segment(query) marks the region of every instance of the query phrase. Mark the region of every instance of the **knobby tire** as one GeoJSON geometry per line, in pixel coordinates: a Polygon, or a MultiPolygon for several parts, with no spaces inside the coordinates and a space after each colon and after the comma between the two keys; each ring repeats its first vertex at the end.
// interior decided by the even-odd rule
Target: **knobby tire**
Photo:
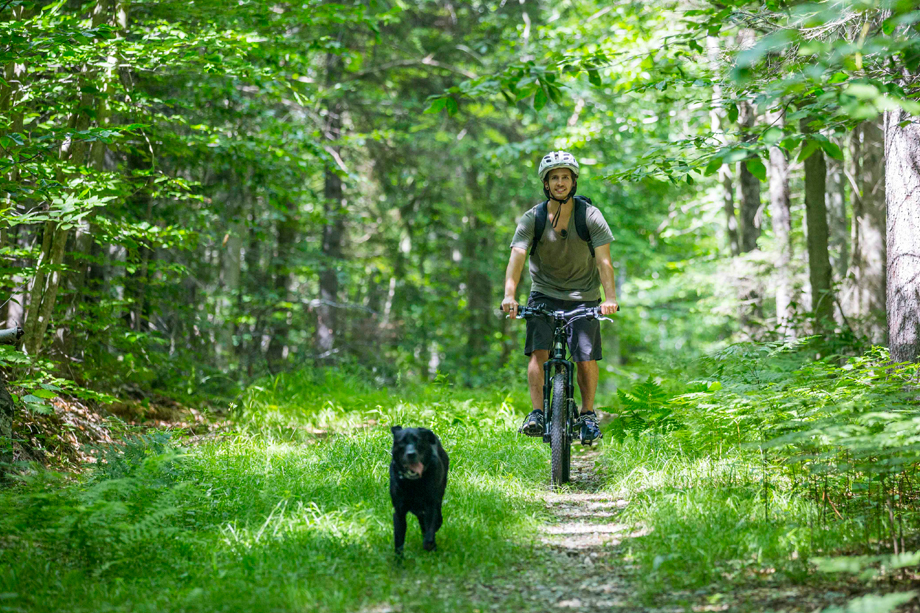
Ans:
{"type": "Polygon", "coordinates": [[[552,482],[555,487],[568,481],[568,466],[569,454],[567,449],[569,442],[566,430],[567,417],[566,412],[565,377],[565,373],[561,371],[553,375],[552,389],[550,439],[551,447],[551,462],[552,482]]]}

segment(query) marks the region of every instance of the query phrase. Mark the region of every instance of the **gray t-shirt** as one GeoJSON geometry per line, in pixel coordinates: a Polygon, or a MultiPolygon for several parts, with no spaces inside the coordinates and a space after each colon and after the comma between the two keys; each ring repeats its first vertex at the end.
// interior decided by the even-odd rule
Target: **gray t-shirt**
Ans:
{"type": "MultiPolygon", "coordinates": [[[[532,280],[532,291],[539,292],[548,296],[564,300],[581,301],[597,300],[601,298],[599,273],[586,241],[582,240],[577,234],[574,211],[569,218],[566,238],[561,238],[561,229],[553,229],[548,217],[543,234],[533,255],[529,257],[532,280]]],[[[600,210],[592,205],[587,205],[586,221],[595,249],[613,242],[612,233],[600,210]]],[[[537,205],[525,213],[519,222],[510,247],[522,248],[529,253],[533,239],[537,205]]]]}

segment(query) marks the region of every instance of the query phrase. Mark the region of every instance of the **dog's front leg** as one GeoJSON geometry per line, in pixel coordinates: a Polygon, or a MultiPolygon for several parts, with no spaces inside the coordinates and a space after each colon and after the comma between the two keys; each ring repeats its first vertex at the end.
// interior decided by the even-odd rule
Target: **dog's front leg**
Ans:
{"type": "Polygon", "coordinates": [[[423,533],[423,548],[427,551],[432,551],[436,549],[435,534],[438,528],[436,510],[430,504],[422,516],[419,517],[423,533]]]}
{"type": "Polygon", "coordinates": [[[406,514],[407,513],[405,509],[395,509],[393,515],[394,537],[396,554],[401,555],[402,553],[407,529],[406,514]]]}

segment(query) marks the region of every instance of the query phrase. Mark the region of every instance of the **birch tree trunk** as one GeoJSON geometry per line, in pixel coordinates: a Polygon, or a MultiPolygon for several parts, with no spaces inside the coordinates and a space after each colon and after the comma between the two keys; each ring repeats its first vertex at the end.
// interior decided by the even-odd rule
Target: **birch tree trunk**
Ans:
{"type": "Polygon", "coordinates": [[[852,254],[847,283],[848,301],[848,314],[852,314],[860,331],[868,336],[873,343],[885,343],[887,336],[886,311],[886,221],[884,135],[883,118],[869,122],[865,122],[854,128],[850,141],[851,163],[850,177],[853,207],[852,240],[852,254]]]}
{"type": "Polygon", "coordinates": [[[887,209],[887,309],[890,353],[893,362],[916,362],[920,356],[920,125],[918,119],[901,110],[885,112],[885,189],[887,209]]]}
{"type": "MultiPolygon", "coordinates": [[[[792,315],[791,308],[793,284],[791,266],[792,256],[790,195],[789,184],[789,166],[785,151],[778,147],[771,147],[769,153],[769,187],[771,220],[776,252],[774,259],[776,282],[776,303],[777,323],[782,328],[786,327],[792,315]]],[[[768,122],[773,126],[782,127],[784,123],[784,113],[781,111],[768,115],[768,122]]]]}
{"type": "MultiPolygon", "coordinates": [[[[823,151],[819,148],[804,161],[805,179],[805,195],[809,273],[815,329],[816,333],[822,333],[828,325],[833,324],[833,310],[834,300],[831,290],[832,274],[828,252],[828,227],[825,195],[826,191],[826,165],[823,151]]],[[[806,134],[813,132],[809,125],[809,119],[801,119],[801,131],[806,134]]]]}

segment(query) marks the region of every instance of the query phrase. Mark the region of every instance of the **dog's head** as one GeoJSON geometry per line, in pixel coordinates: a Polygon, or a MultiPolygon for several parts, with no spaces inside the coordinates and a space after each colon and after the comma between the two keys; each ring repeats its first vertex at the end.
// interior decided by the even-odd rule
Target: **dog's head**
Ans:
{"type": "Polygon", "coordinates": [[[437,439],[433,432],[424,428],[404,428],[395,425],[391,429],[393,436],[392,457],[402,478],[409,479],[419,479],[436,458],[435,451],[437,439]]]}

